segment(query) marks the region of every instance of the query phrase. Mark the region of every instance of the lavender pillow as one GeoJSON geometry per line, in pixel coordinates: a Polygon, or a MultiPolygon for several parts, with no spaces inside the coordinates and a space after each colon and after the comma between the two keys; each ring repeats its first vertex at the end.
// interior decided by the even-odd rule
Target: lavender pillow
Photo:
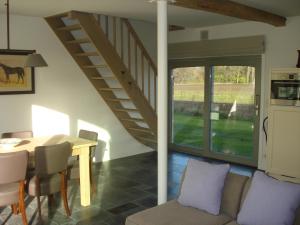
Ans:
{"type": "Polygon", "coordinates": [[[249,191],[243,204],[241,210],[238,215],[238,223],[242,225],[264,225],[268,224],[277,225],[292,225],[295,218],[296,211],[300,204],[300,185],[287,182],[280,181],[270,177],[266,175],[262,172],[257,171],[254,175],[249,191]]]}
{"type": "Polygon", "coordinates": [[[181,187],[181,191],[178,200],[179,203],[185,206],[189,206],[203,210],[215,215],[219,214],[223,190],[225,179],[230,168],[229,164],[225,164],[215,165],[200,161],[192,159],[190,159],[188,163],[183,182],[181,187]]]}

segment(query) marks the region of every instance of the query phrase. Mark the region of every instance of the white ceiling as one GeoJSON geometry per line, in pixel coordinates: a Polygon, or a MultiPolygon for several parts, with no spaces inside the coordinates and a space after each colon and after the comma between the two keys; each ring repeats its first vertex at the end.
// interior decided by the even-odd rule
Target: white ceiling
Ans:
{"type": "MultiPolygon", "coordinates": [[[[156,19],[156,3],[151,3],[147,0],[10,0],[11,13],[16,14],[43,17],[56,14],[67,11],[74,10],[90,12],[117,16],[154,22],[156,19]]],[[[173,6],[169,6],[169,20],[170,24],[186,26],[187,27],[199,27],[217,25],[230,23],[241,22],[241,20],[234,18],[201,11],[187,9],[173,6]]],[[[300,15],[300,0],[234,0],[234,1],[274,13],[287,17],[300,15]]],[[[6,0],[0,0],[0,11],[4,12],[5,10],[4,4],[6,0]]]]}

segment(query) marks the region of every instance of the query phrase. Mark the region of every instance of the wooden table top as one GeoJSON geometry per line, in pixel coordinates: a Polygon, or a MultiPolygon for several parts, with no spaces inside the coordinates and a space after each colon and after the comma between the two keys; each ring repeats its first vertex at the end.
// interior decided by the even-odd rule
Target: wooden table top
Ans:
{"type": "Polygon", "coordinates": [[[16,152],[17,151],[27,150],[28,152],[33,153],[36,146],[41,146],[58,144],[62,143],[66,141],[70,142],[72,144],[73,154],[74,155],[78,155],[78,153],[76,150],[83,148],[84,148],[97,145],[97,143],[98,142],[89,140],[76,137],[73,137],[65,135],[53,135],[55,136],[37,137],[22,139],[22,140],[19,144],[9,149],[3,148],[0,144],[0,153],[16,152]]]}

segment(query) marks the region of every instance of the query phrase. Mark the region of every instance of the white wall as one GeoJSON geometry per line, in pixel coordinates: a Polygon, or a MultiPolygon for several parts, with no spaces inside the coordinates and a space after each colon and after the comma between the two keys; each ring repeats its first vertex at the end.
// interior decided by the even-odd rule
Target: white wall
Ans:
{"type": "Polygon", "coordinates": [[[141,40],[144,46],[155,63],[156,63],[157,59],[157,27],[155,23],[146,22],[137,20],[131,20],[130,18],[130,22],[133,27],[141,40]]]}
{"type": "MultiPolygon", "coordinates": [[[[141,153],[151,151],[151,149],[139,143],[130,135],[127,132],[105,103],[68,53],[43,18],[19,16],[13,15],[11,18],[11,49],[34,49],[41,53],[49,65],[49,67],[41,68],[36,69],[36,94],[14,95],[0,95],[0,133],[7,131],[26,130],[34,129],[35,135],[43,135],[57,133],[64,133],[72,135],[77,135],[79,128],[85,128],[95,130],[99,132],[99,139],[104,142],[99,148],[97,160],[102,160],[104,154],[105,159],[113,159],[141,153]]],[[[1,26],[0,35],[0,48],[6,48],[6,33],[5,26],[1,26]]],[[[4,23],[5,19],[4,15],[0,15],[0,21],[4,23]]]]}
{"type": "MultiPolygon", "coordinates": [[[[181,31],[177,31],[169,33],[169,43],[192,41],[200,40],[200,30],[208,30],[209,34],[209,39],[217,39],[248,36],[259,35],[265,35],[265,44],[266,50],[263,58],[262,71],[262,93],[264,97],[262,113],[262,119],[267,115],[267,109],[270,93],[269,91],[270,87],[270,72],[271,68],[282,67],[294,67],[297,63],[297,49],[300,49],[300,16],[288,18],[286,26],[277,28],[266,24],[254,22],[246,22],[226,25],[209,27],[198,29],[189,29],[181,31]]],[[[259,164],[259,168],[265,168],[265,160],[264,155],[266,149],[263,132],[261,131],[260,157],[259,164]]]]}

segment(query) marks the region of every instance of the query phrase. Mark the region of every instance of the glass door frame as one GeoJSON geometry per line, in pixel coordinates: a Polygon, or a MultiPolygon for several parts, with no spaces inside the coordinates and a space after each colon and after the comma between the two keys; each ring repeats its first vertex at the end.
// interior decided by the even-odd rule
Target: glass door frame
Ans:
{"type": "Polygon", "coordinates": [[[214,159],[236,163],[256,167],[258,166],[259,140],[260,132],[260,114],[261,92],[261,62],[262,60],[260,55],[255,55],[251,56],[235,56],[193,59],[183,59],[169,60],[168,78],[169,82],[168,117],[168,137],[169,149],[177,151],[214,159]],[[210,119],[212,91],[212,77],[211,70],[213,66],[251,66],[255,67],[255,100],[256,114],[254,122],[253,151],[253,158],[248,158],[235,156],[217,153],[215,153],[210,149],[211,143],[210,133],[211,135],[210,119]],[[196,67],[205,66],[204,99],[204,113],[203,111],[204,126],[203,141],[204,145],[203,149],[194,148],[189,146],[180,146],[172,143],[173,111],[173,99],[172,70],[176,68],[189,67],[196,67]]]}

